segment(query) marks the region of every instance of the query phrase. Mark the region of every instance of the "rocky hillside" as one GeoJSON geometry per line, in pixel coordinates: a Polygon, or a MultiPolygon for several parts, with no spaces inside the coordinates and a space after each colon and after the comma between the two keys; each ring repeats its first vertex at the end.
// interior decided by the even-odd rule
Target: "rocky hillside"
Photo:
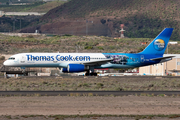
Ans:
{"type": "MultiPolygon", "coordinates": [[[[6,1],[0,0],[0,10],[6,12],[36,12],[45,13],[52,9],[65,3],[66,2],[61,1],[45,2],[39,2],[32,0],[22,0],[19,2],[32,2],[31,4],[25,5],[1,5],[8,0],[4,0],[6,1]]],[[[7,16],[3,15],[2,17],[0,14],[0,32],[12,32],[17,31],[17,32],[22,28],[24,28],[30,25],[31,27],[32,23],[31,25],[32,22],[34,26],[36,22],[37,24],[41,16],[30,15],[26,16],[7,16]]],[[[25,32],[29,32],[28,30],[25,32]]],[[[11,2],[15,2],[15,0],[14,1],[11,2]]],[[[17,3],[17,0],[16,1],[17,3]]]]}
{"type": "Polygon", "coordinates": [[[40,19],[37,26],[37,21],[35,26],[30,25],[34,27],[28,27],[20,32],[30,31],[34,32],[35,29],[39,29],[43,33],[62,34],[85,35],[95,35],[116,36],[116,38],[119,34],[118,32],[120,28],[120,24],[125,24],[124,30],[126,30],[125,35],[127,37],[147,37],[151,38],[156,36],[158,32],[160,32],[163,28],[167,27],[171,27],[175,28],[172,37],[173,40],[179,40],[180,36],[179,22],[180,18],[179,19],[180,13],[180,1],[178,0],[120,0],[72,0],[66,3],[51,10],[40,19]]]}

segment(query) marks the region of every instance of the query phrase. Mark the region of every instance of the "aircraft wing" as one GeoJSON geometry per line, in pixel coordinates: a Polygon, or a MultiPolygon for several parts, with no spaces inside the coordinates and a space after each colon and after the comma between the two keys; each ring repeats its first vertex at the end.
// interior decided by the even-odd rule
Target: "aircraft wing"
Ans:
{"type": "Polygon", "coordinates": [[[115,59],[103,59],[105,60],[100,60],[88,62],[81,63],[85,65],[91,65],[89,66],[93,65],[91,66],[96,65],[101,65],[111,61],[115,59]]]}
{"type": "Polygon", "coordinates": [[[176,57],[174,56],[166,56],[168,57],[163,57],[151,59],[149,59],[154,61],[157,60],[172,60],[173,57],[176,57]]]}

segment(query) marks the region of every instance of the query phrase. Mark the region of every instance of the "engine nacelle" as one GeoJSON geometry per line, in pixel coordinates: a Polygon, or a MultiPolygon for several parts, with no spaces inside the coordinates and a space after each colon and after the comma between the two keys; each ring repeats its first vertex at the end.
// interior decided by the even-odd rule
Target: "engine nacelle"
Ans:
{"type": "Polygon", "coordinates": [[[86,70],[86,67],[84,65],[80,64],[69,64],[67,67],[67,71],[70,72],[82,72],[86,70]]]}
{"type": "Polygon", "coordinates": [[[61,68],[61,72],[66,73],[68,72],[67,68],[61,68]]]}

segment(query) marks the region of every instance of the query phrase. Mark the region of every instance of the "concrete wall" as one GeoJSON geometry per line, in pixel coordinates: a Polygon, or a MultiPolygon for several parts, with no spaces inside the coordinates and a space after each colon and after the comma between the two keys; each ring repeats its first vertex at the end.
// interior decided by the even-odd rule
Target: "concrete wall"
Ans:
{"type": "Polygon", "coordinates": [[[144,75],[151,75],[151,67],[153,66],[143,66],[145,67],[140,67],[139,70],[139,74],[144,75]]]}
{"type": "Polygon", "coordinates": [[[163,77],[164,73],[164,64],[163,63],[159,63],[159,64],[152,65],[151,68],[152,69],[151,74],[154,75],[162,75],[163,77]]]}

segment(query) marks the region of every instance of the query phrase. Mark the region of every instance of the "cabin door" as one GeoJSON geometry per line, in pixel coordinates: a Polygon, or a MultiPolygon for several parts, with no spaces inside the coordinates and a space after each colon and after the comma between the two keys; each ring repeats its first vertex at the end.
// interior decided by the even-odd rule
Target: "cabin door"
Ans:
{"type": "Polygon", "coordinates": [[[144,55],[141,55],[141,63],[144,63],[145,59],[144,61],[144,55]]]}
{"type": "Polygon", "coordinates": [[[25,56],[21,56],[20,63],[25,63],[26,57],[25,56]]]}

